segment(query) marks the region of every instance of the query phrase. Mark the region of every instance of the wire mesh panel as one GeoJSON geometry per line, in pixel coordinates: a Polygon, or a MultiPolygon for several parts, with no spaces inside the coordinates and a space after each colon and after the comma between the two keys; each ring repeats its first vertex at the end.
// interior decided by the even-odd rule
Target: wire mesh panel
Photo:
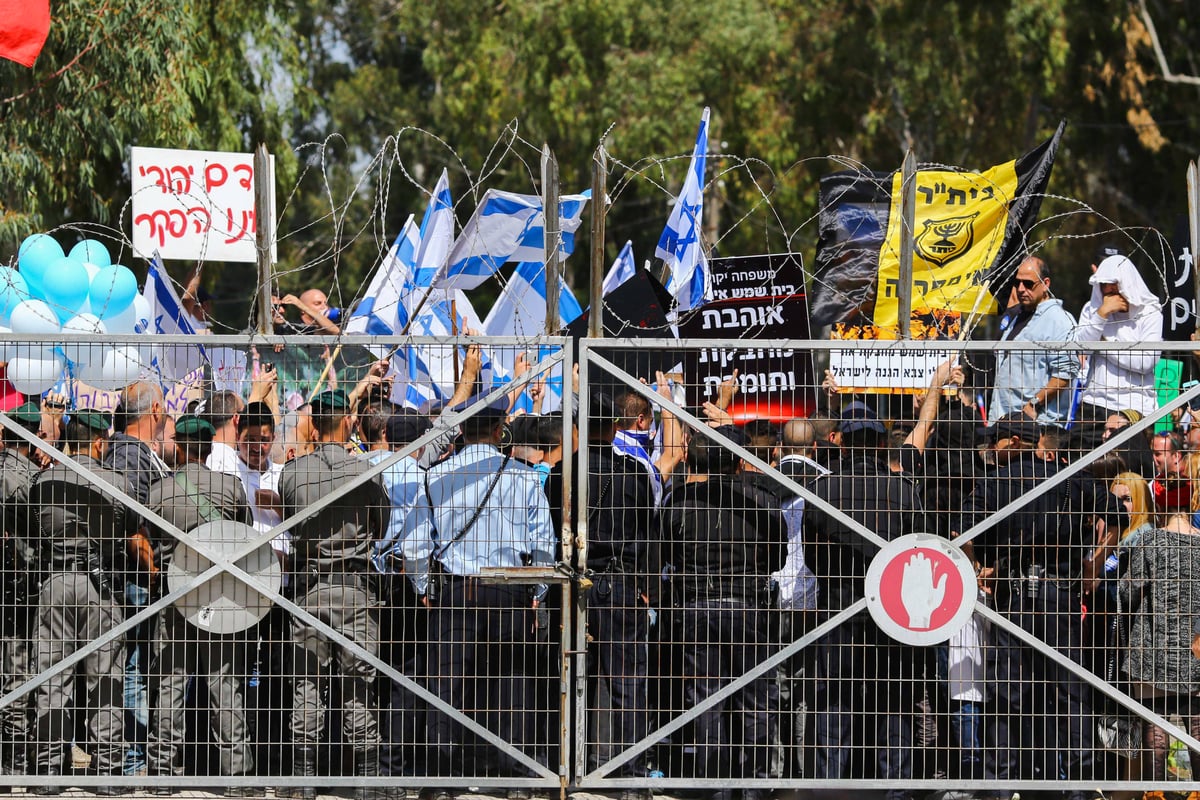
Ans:
{"type": "Polygon", "coordinates": [[[457,366],[450,388],[392,373],[385,342],[377,352],[284,340],[270,346],[211,340],[204,369],[180,382],[146,368],[144,377],[113,392],[74,381],[1,417],[5,540],[3,759],[12,782],[50,796],[78,786],[106,795],[147,787],[162,795],[206,789],[238,796],[308,796],[352,786],[360,798],[402,797],[421,788],[442,794],[477,785],[516,797],[562,785],[563,609],[571,599],[561,588],[564,413],[530,416],[509,427],[508,408],[568,372],[561,341],[529,355],[519,378],[505,386],[485,373],[486,351],[472,342],[422,342],[422,351],[457,366]]]}
{"type": "Polygon", "coordinates": [[[565,342],[422,341],[423,351],[459,359],[458,382],[443,390],[409,376],[391,380],[375,359],[405,342],[375,341],[381,352],[287,339],[253,348],[221,337],[195,381],[147,379],[111,391],[73,382],[1,417],[4,528],[2,753],[10,784],[49,794],[72,788],[299,796],[351,789],[366,799],[412,792],[513,794],[574,787],[627,794],[739,791],[745,798],[780,789],[885,789],[899,796],[950,790],[997,796],[1015,791],[1191,791],[1199,662],[1192,653],[1197,608],[1193,405],[1200,407],[1185,345],[1086,343],[971,343],[583,341],[577,388],[565,342]],[[744,382],[735,368],[760,357],[810,361],[794,375],[824,375],[824,381],[744,382]],[[1065,352],[1078,363],[1077,383],[1025,385],[1020,361],[1060,362],[1065,352]],[[522,351],[522,375],[488,378],[485,365],[504,346],[522,351]],[[861,381],[861,368],[917,373],[880,386],[861,381]],[[1144,356],[1157,383],[1116,372],[1144,356]],[[701,354],[727,372],[688,379],[701,354]],[[1050,391],[1062,393],[1063,418],[1051,413],[1050,391]],[[1025,402],[1002,414],[1004,390],[1025,402]]]}
{"type": "Polygon", "coordinates": [[[588,467],[579,485],[586,511],[587,698],[579,734],[581,784],[639,793],[697,787],[751,797],[778,788],[879,788],[901,798],[936,790],[1007,796],[1013,791],[1050,790],[1081,797],[1104,791],[1190,791],[1197,788],[1190,765],[1198,744],[1192,722],[1200,663],[1191,651],[1197,623],[1194,514],[1190,406],[1200,390],[1185,378],[1191,356],[1182,344],[1029,343],[755,342],[753,347],[812,353],[824,382],[734,402],[740,382],[731,369],[721,384],[688,381],[689,354],[718,350],[729,365],[751,350],[742,342],[683,342],[669,354],[681,367],[640,375],[636,356],[664,349],[665,342],[588,342],[580,358],[588,467]],[[896,371],[896,380],[862,381],[858,369],[896,371]],[[1070,375],[1051,381],[1064,358],[1070,375]]]}

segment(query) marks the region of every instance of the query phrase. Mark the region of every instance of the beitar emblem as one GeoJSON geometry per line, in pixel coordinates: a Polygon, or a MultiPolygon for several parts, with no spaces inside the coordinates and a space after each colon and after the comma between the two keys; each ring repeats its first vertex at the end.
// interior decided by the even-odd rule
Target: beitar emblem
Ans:
{"type": "Polygon", "coordinates": [[[922,258],[940,267],[966,253],[972,247],[974,235],[973,224],[980,212],[967,215],[927,220],[923,220],[923,229],[915,239],[916,250],[922,258]]]}

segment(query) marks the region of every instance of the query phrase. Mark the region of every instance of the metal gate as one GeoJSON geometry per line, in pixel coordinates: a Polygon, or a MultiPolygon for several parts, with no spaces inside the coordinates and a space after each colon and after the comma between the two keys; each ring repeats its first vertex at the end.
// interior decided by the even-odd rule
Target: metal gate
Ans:
{"type": "MultiPolygon", "coordinates": [[[[383,657],[377,639],[365,647],[362,638],[331,622],[326,609],[301,606],[295,574],[287,591],[247,569],[255,554],[281,534],[326,511],[337,512],[340,504],[389,468],[478,415],[507,392],[548,377],[552,371],[571,375],[571,355],[563,340],[539,341],[542,349],[526,373],[507,385],[474,394],[462,411],[443,413],[427,431],[406,445],[394,447],[388,455],[271,527],[257,532],[233,544],[197,538],[117,486],[14,421],[9,415],[0,414],[0,425],[15,439],[25,441],[90,487],[173,540],[176,548],[188,547],[194,563],[192,574],[173,575],[169,585],[141,606],[126,606],[126,613],[94,639],[76,642],[70,653],[39,670],[30,668],[28,680],[17,680],[0,699],[0,710],[19,716],[32,715],[28,698],[39,688],[90,663],[103,648],[117,646],[124,664],[124,640],[141,627],[173,614],[172,606],[227,576],[232,580],[222,588],[241,605],[272,604],[283,614],[284,640],[265,641],[267,636],[280,637],[279,628],[268,634],[256,627],[258,649],[285,644],[288,628],[295,622],[311,630],[334,655],[320,662],[321,679],[328,682],[333,659],[357,665],[371,675],[374,686],[368,705],[378,727],[384,727],[387,713],[401,713],[400,709],[388,709],[387,685],[392,682],[407,698],[406,707],[441,713],[478,749],[502,754],[519,774],[475,770],[472,760],[463,761],[457,773],[411,771],[381,776],[374,768],[365,774],[339,767],[340,755],[322,756],[319,778],[292,773],[288,768],[290,758],[267,759],[252,771],[236,774],[202,764],[204,755],[191,755],[182,774],[122,774],[117,770],[96,771],[88,734],[80,739],[67,730],[65,742],[71,744],[59,774],[38,774],[32,752],[58,742],[38,741],[37,718],[31,720],[27,742],[5,737],[7,782],[13,785],[96,788],[152,786],[181,791],[201,786],[247,789],[251,794],[265,794],[271,787],[280,792],[317,784],[332,791],[340,787],[374,787],[381,790],[397,787],[453,789],[457,787],[492,787],[499,791],[516,787],[560,792],[567,780],[566,771],[546,755],[566,752],[569,741],[562,709],[553,705],[544,708],[548,722],[543,728],[553,739],[541,739],[538,751],[516,747],[485,722],[481,712],[508,713],[511,709],[462,707],[430,690],[430,675],[405,674],[396,661],[383,657]],[[19,770],[21,762],[8,761],[14,748],[28,745],[31,753],[27,769],[19,770]]],[[[518,586],[547,583],[559,588],[566,583],[564,572],[551,566],[483,569],[478,580],[485,585],[518,586]]],[[[286,681],[304,677],[293,661],[292,672],[267,676],[267,661],[250,657],[235,664],[242,694],[270,678],[286,681]]],[[[551,671],[538,677],[562,689],[570,678],[553,666],[564,663],[561,655],[567,641],[548,638],[536,646],[538,660],[551,671]]],[[[417,337],[392,340],[360,337],[380,354],[415,345],[427,348],[466,348],[470,341],[451,342],[417,337]]],[[[348,340],[326,341],[324,336],[301,341],[276,336],[269,340],[250,343],[250,349],[303,348],[311,341],[327,353],[336,345],[339,351],[348,340]]],[[[157,640],[175,635],[198,650],[212,645],[202,630],[181,623],[168,631],[161,629],[151,636],[157,640]]],[[[258,750],[289,751],[289,736],[280,728],[258,730],[258,750]]],[[[93,725],[97,709],[93,699],[84,699],[75,708],[74,731],[81,732],[93,725]]],[[[146,336],[129,343],[143,347],[194,345],[195,338],[146,336]]],[[[272,724],[287,724],[287,707],[274,706],[268,697],[258,709],[245,705],[245,713],[273,712],[272,724]]],[[[194,712],[205,669],[193,669],[189,681],[189,713],[194,712]]],[[[330,719],[349,712],[336,706],[337,689],[323,685],[325,710],[330,719]]],[[[222,742],[205,736],[191,719],[188,746],[214,746],[222,742]]],[[[205,346],[248,346],[243,337],[205,336],[205,346]]],[[[487,344],[494,349],[504,345],[524,349],[525,341],[494,339],[487,344]]],[[[330,576],[335,585],[356,580],[358,576],[345,573],[330,576]]],[[[426,743],[409,739],[396,744],[418,752],[426,743]]],[[[571,417],[571,394],[567,391],[563,405],[567,424],[571,417]]],[[[325,722],[321,740],[327,743],[331,730],[332,721],[325,722]]],[[[37,640],[37,620],[25,635],[37,640]]],[[[569,609],[571,592],[559,592],[569,609]]],[[[239,646],[252,649],[256,642],[244,639],[239,646]]],[[[151,699],[152,718],[161,712],[151,699]]],[[[570,487],[570,468],[567,464],[565,487],[570,487]]],[[[208,713],[215,716],[225,710],[209,707],[208,713]]],[[[145,741],[130,740],[127,746],[146,745],[145,741]]],[[[36,594],[26,601],[36,608],[38,601],[36,594]]],[[[411,647],[425,646],[426,642],[404,642],[411,647]]],[[[89,397],[106,395],[88,388],[89,397]]],[[[78,683],[94,679],[90,671],[78,683]]],[[[124,736],[135,726],[126,723],[124,736]]],[[[421,613],[420,609],[408,608],[407,613],[421,613]]],[[[395,580],[407,583],[402,574],[395,580]]],[[[143,663],[143,671],[154,669],[143,663]]],[[[570,554],[571,542],[564,543],[570,554]]]]}
{"type": "MultiPolygon", "coordinates": [[[[974,644],[951,643],[956,650],[973,649],[989,666],[978,674],[982,696],[963,701],[947,697],[946,647],[915,648],[889,642],[870,620],[859,574],[856,595],[844,604],[822,604],[799,615],[764,602],[758,613],[792,623],[764,649],[757,640],[726,640],[728,649],[749,648],[762,655],[735,672],[714,664],[704,634],[693,629],[663,629],[661,619],[679,609],[656,609],[660,622],[651,648],[697,648],[707,660],[675,661],[658,678],[676,686],[708,682],[699,703],[657,703],[646,736],[634,744],[613,748],[584,723],[577,726],[576,784],[589,789],[646,788],[669,795],[675,788],[754,790],[863,788],[896,792],[961,791],[986,796],[1025,790],[1054,790],[1086,796],[1098,791],[1196,790],[1187,758],[1200,746],[1187,722],[1197,684],[1166,697],[1128,676],[1122,657],[1138,652],[1127,642],[1112,643],[1100,638],[1068,639],[1047,622],[1058,617],[1074,633],[1102,636],[1089,628],[1105,611],[1097,592],[1083,592],[1079,575],[1055,575],[1053,568],[1041,590],[1069,596],[1074,616],[1042,610],[1030,615],[1012,594],[1031,591],[1028,579],[1018,574],[993,577],[969,627],[974,644]],[[1018,669],[1005,680],[1039,705],[1017,708],[997,686],[996,661],[1018,669]],[[1092,766],[1076,773],[1064,754],[1074,745],[1058,739],[1079,731],[1092,766]],[[832,748],[841,725],[846,758],[840,774],[831,775],[820,750],[832,748]],[[744,699],[765,681],[775,683],[765,710],[744,699]],[[1138,761],[1165,761],[1168,773],[1149,776],[1134,769],[1138,761]],[[886,738],[889,720],[909,727],[901,748],[886,738]],[[1000,717],[1007,716],[1033,734],[998,734],[1000,717]],[[767,733],[751,741],[738,733],[754,726],[745,718],[757,714],[767,733]],[[975,773],[959,763],[972,726],[975,773]],[[716,769],[690,755],[723,751],[716,769]],[[1017,766],[1006,775],[994,768],[1007,755],[1017,766]],[[1116,674],[1104,675],[1104,655],[1116,660],[1116,674]],[[598,749],[609,751],[603,761],[585,759],[598,749]],[[880,665],[900,670],[894,675],[873,674],[880,665]],[[778,689],[791,689],[790,702],[778,700],[778,689]],[[870,685],[847,685],[866,674],[870,685]],[[716,716],[725,727],[712,730],[716,716]]],[[[757,349],[804,350],[826,365],[832,351],[899,353],[903,359],[946,348],[946,343],[754,341],[621,341],[587,341],[581,348],[581,442],[596,417],[587,383],[602,374],[611,392],[640,397],[680,419],[694,438],[714,442],[779,488],[840,525],[868,553],[882,547],[891,535],[851,516],[763,458],[762,450],[713,430],[690,398],[687,406],[653,391],[639,376],[621,368],[630,352],[667,351],[694,368],[689,352],[747,353],[757,349]]],[[[1165,394],[1155,412],[1127,417],[1124,427],[1033,486],[954,533],[956,546],[977,542],[991,529],[1013,530],[1015,514],[1064,487],[1109,454],[1136,441],[1200,396],[1195,383],[1165,394]]],[[[1127,616],[1144,623],[1151,593],[1174,592],[1192,597],[1192,581],[1184,575],[1173,588],[1162,573],[1143,577],[1143,605],[1127,616]]],[[[980,360],[997,343],[954,343],[959,358],[980,360]]],[[[1185,359],[1190,356],[1182,344],[1125,345],[1125,351],[1161,351],[1185,359]]],[[[1194,673],[1192,658],[1173,637],[1170,657],[1183,674],[1194,673]]],[[[605,711],[585,701],[588,689],[577,685],[576,717],[605,711]]],[[[1143,646],[1142,660],[1166,659],[1166,639],[1156,648],[1143,646]]],[[[1085,521],[1084,511],[1077,507],[1056,514],[1077,526],[1085,521]]],[[[1036,352],[1062,344],[1002,345],[1013,352],[1036,352]]],[[[1071,344],[1085,355],[1105,352],[1104,343],[1071,344]]],[[[595,503],[581,474],[579,507],[595,503]]],[[[576,629],[583,629],[589,595],[582,593],[576,629]]],[[[759,395],[764,414],[777,414],[770,394],[759,395]]],[[[585,639],[578,634],[576,649],[583,673],[585,639]]],[[[887,395],[866,396],[872,404],[888,404],[887,395]]]]}
{"type": "MultiPolygon", "coordinates": [[[[911,653],[882,639],[866,615],[867,596],[782,609],[769,587],[704,580],[667,562],[652,571],[605,556],[589,509],[611,505],[594,497],[606,484],[589,482],[588,455],[612,446],[596,430],[642,407],[674,416],[694,442],[713,442],[709,457],[756,471],[763,485],[842,526],[866,555],[885,544],[889,534],[856,518],[738,434],[711,426],[693,402],[705,390],[695,378],[691,397],[671,395],[630,365],[687,360],[702,349],[742,353],[750,349],[743,341],[581,340],[577,416],[568,382],[574,362],[569,339],[541,339],[517,388],[556,374],[561,383],[561,441],[569,446],[577,420],[579,459],[563,459],[561,549],[552,565],[481,569],[480,586],[550,585],[550,623],[524,653],[529,662],[492,666],[527,676],[539,689],[535,705],[521,707],[541,734],[515,741],[496,720],[521,710],[478,687],[467,703],[437,693],[431,672],[364,645],[317,608],[297,603],[296,587],[272,587],[255,566],[255,553],[281,533],[352,503],[358,490],[512,389],[495,385],[461,414],[444,414],[430,429],[288,517],[229,547],[182,528],[3,414],[0,424],[13,441],[24,440],[200,558],[201,566],[60,659],[5,685],[0,712],[30,714],[29,699],[41,688],[136,635],[136,630],[216,579],[244,601],[267,598],[284,624],[243,641],[247,649],[284,648],[293,621],[310,630],[338,654],[374,675],[368,705],[382,722],[412,760],[391,775],[357,774],[335,742],[323,738],[319,776],[293,775],[287,758],[264,761],[250,774],[225,774],[208,753],[219,737],[200,733],[205,710],[198,674],[189,685],[186,772],[168,775],[100,775],[83,767],[65,776],[39,774],[32,767],[4,779],[13,785],[246,787],[260,793],[274,787],[421,787],[444,790],[625,790],[671,794],[683,789],[736,790],[816,789],[1137,791],[1149,788],[1195,790],[1183,756],[1200,752],[1200,744],[1187,726],[1188,697],[1158,697],[1131,682],[1121,661],[1115,678],[1104,674],[1100,639],[1074,651],[993,604],[1000,591],[1028,591],[1027,577],[1004,576],[1010,584],[976,607],[975,644],[952,646],[994,660],[1005,646],[1022,656],[1037,653],[1038,674],[1017,674],[1014,684],[1034,691],[1038,709],[1022,711],[1022,720],[1042,727],[1009,748],[1034,767],[998,780],[963,771],[962,750],[969,738],[980,761],[1003,751],[992,739],[999,711],[989,673],[978,701],[953,697],[939,647],[904,662],[900,677],[858,671],[911,653]],[[1070,776],[1066,762],[1035,753],[1034,742],[1050,753],[1060,728],[1070,730],[1055,681],[1087,692],[1087,712],[1080,717],[1095,764],[1089,776],[1070,776]],[[876,727],[893,715],[909,725],[906,776],[887,775],[876,727]],[[441,713],[457,732],[455,769],[431,768],[427,713],[441,713]],[[817,775],[817,763],[831,739],[835,688],[847,729],[846,766],[838,776],[817,775]],[[1128,769],[1133,760],[1158,758],[1158,742],[1175,774],[1144,778],[1128,769]],[[627,407],[600,410],[597,389],[630,398],[627,407]],[[849,654],[844,673],[821,660],[849,654]],[[902,708],[882,705],[893,688],[902,708]],[[973,740],[962,730],[973,724],[983,729],[973,740]],[[610,599],[633,590],[631,603],[610,599]]],[[[1041,497],[1050,495],[1200,396],[1193,384],[1027,491],[956,532],[958,545],[981,541],[1041,497]]],[[[270,724],[256,733],[267,751],[288,751],[290,700],[258,690],[246,711],[262,711],[270,724]]],[[[455,347],[479,340],[281,337],[254,343],[257,348],[345,345],[455,347]]],[[[887,342],[756,341],[753,348],[810,353],[822,366],[835,349],[879,352],[902,347],[887,342]]],[[[244,664],[245,690],[303,676],[297,665],[258,658],[244,664]]],[[[391,643],[422,650],[436,645],[446,631],[400,628],[391,643]]],[[[1142,587],[1148,597],[1171,591],[1190,597],[1192,581],[1154,575],[1142,587]]],[[[321,698],[329,717],[327,736],[337,739],[337,720],[348,707],[335,686],[321,698]]],[[[955,344],[968,361],[994,349],[992,343],[955,344]]],[[[86,752],[89,733],[77,719],[66,740],[86,752]]],[[[532,351],[530,341],[486,340],[487,348],[532,351]]],[[[1131,351],[1155,349],[1188,358],[1183,343],[1127,347],[1131,351]]],[[[246,347],[242,337],[209,337],[212,346],[246,347]]],[[[1124,650],[1149,658],[1167,655],[1165,646],[1124,650]]],[[[1173,668],[1191,670],[1177,649],[1170,652],[1173,668]]],[[[653,507],[646,508],[659,539],[666,537],[653,507]]],[[[40,734],[32,717],[26,735],[35,745],[40,734]]],[[[1070,576],[1049,575],[1068,594],[1070,576]]],[[[899,402],[873,395],[867,399],[878,407],[899,402]]],[[[906,342],[908,354],[937,347],[906,342]]],[[[1072,346],[1088,353],[1105,349],[1097,344],[1072,346]]],[[[6,727],[5,749],[19,744],[6,727]]],[[[203,640],[193,632],[183,635],[193,645],[203,640]]],[[[160,344],[189,344],[167,336],[160,344]]],[[[1016,352],[1041,345],[1009,345],[1016,352]]]]}

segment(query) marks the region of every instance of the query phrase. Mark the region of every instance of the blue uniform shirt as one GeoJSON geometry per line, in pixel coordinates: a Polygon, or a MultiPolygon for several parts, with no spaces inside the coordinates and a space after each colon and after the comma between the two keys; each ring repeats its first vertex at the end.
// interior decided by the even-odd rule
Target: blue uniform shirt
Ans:
{"type": "MultiPolygon", "coordinates": [[[[389,498],[391,507],[389,519],[384,537],[375,544],[371,557],[372,564],[379,573],[392,573],[395,560],[403,556],[401,544],[405,522],[415,504],[423,485],[424,469],[420,467],[418,461],[410,457],[404,457],[387,468],[380,476],[389,498]]],[[[390,451],[377,451],[366,456],[372,464],[377,464],[393,455],[390,451]]]]}
{"type": "Polygon", "coordinates": [[[429,558],[432,554],[451,575],[477,575],[482,567],[511,567],[553,564],[556,543],[549,506],[536,470],[510,459],[501,471],[505,458],[494,446],[472,443],[448,459],[430,468],[427,475],[428,493],[422,485],[413,509],[405,521],[402,547],[410,579],[419,594],[424,594],[428,583],[429,558]],[[496,484],[471,529],[457,541],[453,541],[468,524],[483,501],[493,480],[496,484]]]}

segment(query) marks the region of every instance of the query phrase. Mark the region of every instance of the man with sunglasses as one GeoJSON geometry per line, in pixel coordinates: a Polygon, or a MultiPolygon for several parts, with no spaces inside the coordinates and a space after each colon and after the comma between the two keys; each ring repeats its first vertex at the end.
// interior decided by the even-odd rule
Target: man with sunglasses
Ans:
{"type": "Polygon", "coordinates": [[[1072,339],[1075,319],[1063,306],[1061,301],[1050,296],[1050,276],[1048,267],[1042,258],[1029,256],[1018,267],[1013,293],[1016,302],[1009,307],[1001,319],[1001,341],[1041,343],[1045,346],[1037,350],[1000,350],[997,355],[994,388],[988,410],[989,425],[1015,411],[1044,425],[1063,426],[1071,400],[1068,388],[1080,372],[1080,363],[1076,354],[1064,346],[1072,339]]]}

